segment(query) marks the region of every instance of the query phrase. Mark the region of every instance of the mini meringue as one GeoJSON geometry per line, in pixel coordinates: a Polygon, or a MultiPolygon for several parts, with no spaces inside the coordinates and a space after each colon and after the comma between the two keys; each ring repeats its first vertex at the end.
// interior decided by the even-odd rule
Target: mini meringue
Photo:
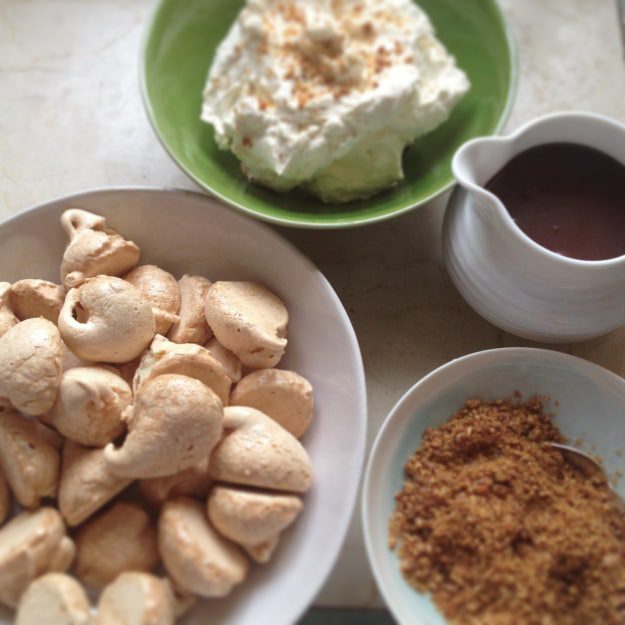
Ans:
{"type": "Polygon", "coordinates": [[[22,596],[16,614],[15,625],[77,625],[91,625],[91,605],[84,589],[77,580],[63,573],[49,573],[32,582],[22,596]]]}
{"type": "Polygon", "coordinates": [[[265,563],[270,559],[278,543],[280,535],[296,519],[303,507],[302,500],[298,496],[266,493],[223,486],[215,486],[208,499],[207,510],[209,519],[214,526],[223,536],[244,547],[251,557],[258,562],[265,563]]]}
{"type": "Polygon", "coordinates": [[[65,287],[51,282],[38,279],[24,279],[13,284],[9,293],[9,300],[11,308],[20,320],[43,317],[56,325],[65,297],[65,287]]]}
{"type": "Polygon", "coordinates": [[[76,526],[88,518],[129,485],[131,480],[119,477],[111,473],[104,459],[104,450],[86,448],[70,441],[66,441],[63,450],[63,460],[58,495],[59,510],[69,526],[76,526]]]}
{"type": "Polygon", "coordinates": [[[69,569],[75,554],[74,544],[66,535],[65,527],[59,512],[48,506],[33,512],[23,512],[6,524],[0,531],[0,602],[10,607],[16,607],[22,595],[33,580],[48,572],[64,572],[69,569]]]}
{"type": "Polygon", "coordinates": [[[74,572],[81,581],[93,589],[100,589],[113,581],[117,576],[125,571],[138,571],[149,572],[156,567],[159,561],[156,529],[147,513],[137,504],[126,502],[120,502],[93,518],[80,527],[75,537],[76,553],[74,572]]]}
{"type": "Polygon", "coordinates": [[[149,345],[155,334],[156,326],[153,312],[149,304],[135,287],[119,278],[101,275],[87,280],[79,287],[69,291],[59,317],[59,329],[63,340],[72,352],[80,358],[92,362],[124,363],[134,359],[149,345]]]}
{"type": "Polygon", "coordinates": [[[304,492],[310,488],[312,481],[312,470],[307,452],[296,438],[272,419],[256,409],[236,406],[224,409],[224,423],[225,435],[210,457],[210,473],[216,480],[283,491],[304,492]]]}
{"type": "Polygon", "coordinates": [[[137,245],[125,239],[114,230],[108,227],[105,218],[81,209],[69,209],[64,212],[61,218],[61,223],[70,240],[64,253],[61,265],[61,280],[68,289],[77,287],[88,278],[100,275],[120,276],[126,273],[136,265],[140,256],[140,251],[137,245]]]}
{"type": "Polygon", "coordinates": [[[42,498],[55,497],[57,493],[60,465],[60,437],[37,421],[11,412],[0,413],[0,467],[17,501],[25,508],[35,508],[39,506],[42,498]]]}
{"type": "Polygon", "coordinates": [[[111,471],[121,477],[134,478],[149,478],[173,475],[193,466],[209,455],[222,434],[223,410],[221,402],[215,393],[200,381],[186,376],[167,374],[158,376],[144,383],[135,397],[135,404],[128,418],[128,434],[120,449],[109,443],[104,451],[105,459],[111,471]]]}
{"type": "Polygon", "coordinates": [[[176,613],[176,601],[171,586],[167,580],[161,579],[147,573],[137,572],[124,572],[115,581],[105,588],[100,597],[97,608],[97,612],[94,625],[174,625],[176,613]]]}
{"type": "Polygon", "coordinates": [[[0,401],[4,398],[19,411],[29,416],[39,416],[48,412],[52,407],[57,395],[61,379],[62,365],[62,344],[58,329],[50,322],[44,319],[38,318],[23,321],[15,325],[0,338],[0,401]]]}
{"type": "Polygon", "coordinates": [[[298,438],[304,435],[310,425],[313,415],[313,390],[311,384],[302,376],[292,371],[273,369],[266,369],[253,372],[242,379],[232,391],[230,404],[248,406],[257,409],[269,416],[298,438]]]}
{"type": "Polygon", "coordinates": [[[287,345],[288,312],[280,299],[265,287],[252,282],[215,282],[208,291],[205,304],[205,312],[207,321],[219,342],[237,356],[245,366],[256,369],[274,367],[278,364],[283,355],[287,345]]]}
{"type": "Polygon", "coordinates": [[[127,383],[117,374],[104,367],[89,366],[70,369],[63,374],[57,399],[48,419],[62,435],[84,446],[103,447],[123,433],[126,427],[122,419],[122,413],[132,402],[132,392],[127,383]]]}
{"type": "Polygon", "coordinates": [[[204,508],[199,502],[188,498],[180,498],[166,503],[162,510],[159,522],[159,547],[165,568],[177,587],[184,591],[194,593],[203,597],[223,597],[230,593],[233,587],[245,580],[249,567],[249,562],[238,547],[218,534],[208,522],[204,508]]]}

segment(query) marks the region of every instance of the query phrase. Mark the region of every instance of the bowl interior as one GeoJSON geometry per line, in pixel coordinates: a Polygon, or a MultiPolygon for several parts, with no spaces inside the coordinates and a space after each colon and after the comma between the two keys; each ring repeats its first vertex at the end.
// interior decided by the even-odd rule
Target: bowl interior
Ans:
{"type": "MultiPolygon", "coordinates": [[[[280,366],[298,371],[312,382],[315,395],[315,420],[302,441],[311,456],[315,484],[305,498],[305,509],[295,524],[285,534],[273,561],[266,566],[255,566],[247,581],[225,600],[200,603],[183,622],[188,625],[211,623],[222,625],[291,625],[310,603],[330,571],[345,536],[355,500],[364,453],[366,433],[366,397],[362,362],[352,326],[337,296],[320,272],[302,255],[271,230],[198,194],[149,190],[118,190],[88,193],[53,202],[21,214],[0,226],[0,279],[10,281],[28,277],[39,277],[57,281],[59,264],[66,241],[58,220],[62,210],[71,207],[85,208],[107,216],[109,224],[142,247],[142,263],[154,263],[177,275],[196,272],[213,279],[252,279],[263,283],[282,297],[290,313],[288,350],[280,366]]],[[[10,625],[9,614],[0,612],[0,625],[10,625]]]]}
{"type": "MultiPolygon", "coordinates": [[[[518,390],[526,399],[536,394],[548,396],[551,402],[547,407],[557,413],[556,422],[566,437],[583,440],[585,448],[603,457],[609,475],[625,470],[625,437],[625,380],[598,366],[569,355],[540,349],[508,348],[477,353],[456,360],[430,374],[408,392],[391,412],[377,438],[367,468],[364,487],[363,516],[368,554],[380,589],[400,625],[446,625],[445,621],[428,596],[418,593],[403,580],[395,553],[388,550],[388,520],[394,508],[394,494],[401,489],[403,482],[403,465],[418,447],[425,428],[442,424],[469,398],[497,399],[508,397],[518,390]]],[[[620,493],[625,495],[625,480],[621,480],[619,486],[620,493]]]]}
{"type": "Polygon", "coordinates": [[[196,182],[231,204],[272,222],[311,227],[341,227],[383,219],[427,201],[452,184],[451,159],[457,148],[472,137],[497,133],[507,115],[515,88],[516,72],[509,33],[495,0],[420,0],[419,4],[429,15],[441,40],[456,57],[459,65],[469,76],[473,88],[455,109],[447,122],[406,150],[404,160],[406,180],[394,189],[369,200],[341,205],[326,205],[301,192],[279,194],[249,183],[241,172],[238,160],[232,154],[220,150],[215,143],[212,127],[200,121],[201,92],[216,49],[244,4],[243,0],[162,0],[147,34],[142,67],[144,99],[153,125],[163,144],[177,162],[196,182]]]}

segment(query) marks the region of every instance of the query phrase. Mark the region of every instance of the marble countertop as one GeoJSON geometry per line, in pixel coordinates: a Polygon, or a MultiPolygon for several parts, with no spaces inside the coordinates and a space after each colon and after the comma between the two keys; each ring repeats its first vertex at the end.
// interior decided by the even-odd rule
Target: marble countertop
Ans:
{"type": "MultiPolygon", "coordinates": [[[[0,218],[5,218],[29,206],[71,192],[102,186],[145,185],[198,189],[168,158],[152,132],[141,105],[137,74],[140,42],[153,0],[0,0],[0,218]]],[[[313,260],[331,281],[349,312],[361,343],[368,383],[371,441],[390,408],[407,388],[432,369],[462,354],[494,347],[530,344],[498,330],[475,314],[455,291],[441,262],[440,229],[446,197],[393,221],[352,230],[331,232],[279,230],[313,260]]],[[[517,41],[521,62],[520,91],[507,128],[513,128],[540,113],[566,109],[592,110],[625,121],[625,68],[613,0],[500,0],[517,41]]],[[[358,513],[335,571],[318,599],[319,604],[369,607],[380,603],[364,552],[358,513]]],[[[557,347],[625,374],[625,328],[588,343],[557,347]]]]}

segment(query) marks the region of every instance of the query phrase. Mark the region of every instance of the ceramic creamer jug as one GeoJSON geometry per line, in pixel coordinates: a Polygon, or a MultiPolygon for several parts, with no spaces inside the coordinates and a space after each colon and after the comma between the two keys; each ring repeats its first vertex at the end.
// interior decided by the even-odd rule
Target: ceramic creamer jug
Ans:
{"type": "Polygon", "coordinates": [[[568,342],[585,340],[605,333],[625,323],[625,256],[596,261],[578,260],[551,251],[532,240],[516,224],[499,198],[483,187],[513,157],[535,146],[550,143],[575,143],[594,148],[625,164],[625,126],[613,120],[589,113],[562,113],[549,115],[528,123],[510,136],[479,138],[464,144],[454,156],[452,168],[459,185],[450,199],[443,228],[443,251],[449,274],[462,295],[477,312],[497,326],[522,337],[547,342],[568,342]]]}

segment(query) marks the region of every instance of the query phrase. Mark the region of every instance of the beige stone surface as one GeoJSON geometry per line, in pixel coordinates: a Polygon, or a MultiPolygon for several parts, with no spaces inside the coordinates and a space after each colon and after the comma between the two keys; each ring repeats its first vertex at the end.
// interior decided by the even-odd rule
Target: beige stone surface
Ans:
{"type": "MultiPolygon", "coordinates": [[[[31,205],[70,192],[101,186],[145,184],[197,189],[172,163],[156,139],[143,112],[138,86],[138,62],[141,38],[154,2],[145,0],[0,0],[0,219],[31,205]]],[[[346,306],[360,338],[369,388],[371,440],[387,413],[402,393],[425,373],[455,357],[481,349],[525,343],[494,328],[471,311],[452,286],[441,264],[440,235],[444,198],[401,218],[374,226],[339,232],[282,231],[329,277],[346,306]]],[[[521,77],[518,98],[508,125],[509,129],[538,114],[561,109],[582,109],[603,113],[625,121],[625,68],[613,0],[501,0],[521,52],[521,77]]],[[[337,605],[373,605],[379,600],[368,568],[357,514],[338,565],[318,602],[337,605]]],[[[625,330],[621,329],[601,339],[562,349],[599,363],[623,375],[625,330]]]]}

